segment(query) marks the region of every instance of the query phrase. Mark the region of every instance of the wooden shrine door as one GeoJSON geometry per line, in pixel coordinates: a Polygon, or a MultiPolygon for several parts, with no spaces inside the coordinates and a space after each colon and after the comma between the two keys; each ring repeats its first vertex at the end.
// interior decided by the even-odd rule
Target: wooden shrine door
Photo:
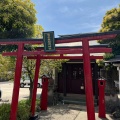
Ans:
{"type": "Polygon", "coordinates": [[[83,94],[85,94],[84,78],[84,75],[83,64],[68,64],[67,67],[67,82],[66,80],[67,84],[66,87],[67,85],[67,93],[83,94]]]}

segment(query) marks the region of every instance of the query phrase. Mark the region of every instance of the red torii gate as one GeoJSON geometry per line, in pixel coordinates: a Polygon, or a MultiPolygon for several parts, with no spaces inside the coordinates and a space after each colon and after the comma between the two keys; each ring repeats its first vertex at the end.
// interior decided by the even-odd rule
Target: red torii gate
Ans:
{"type": "Polygon", "coordinates": [[[34,84],[32,98],[31,108],[32,116],[34,116],[35,112],[35,104],[37,87],[38,75],[39,75],[40,61],[42,59],[83,59],[84,65],[85,86],[86,98],[87,110],[88,120],[95,120],[94,102],[93,98],[93,94],[92,81],[91,72],[90,59],[100,59],[103,57],[99,56],[90,56],[90,53],[112,52],[110,48],[101,47],[103,48],[89,48],[89,41],[94,40],[100,40],[111,39],[115,38],[118,33],[120,33],[120,31],[111,31],[113,32],[97,33],[85,34],[81,34],[73,36],[64,36],[60,38],[55,38],[55,44],[61,43],[80,42],[81,40],[82,44],[82,48],[75,48],[71,49],[69,48],[59,49],[59,48],[54,52],[51,54],[60,54],[60,56],[43,56],[45,55],[50,55],[42,50],[38,51],[24,51],[24,45],[27,44],[41,44],[43,43],[42,39],[25,39],[21,40],[17,39],[12,39],[0,40],[0,44],[5,44],[18,45],[18,49],[17,52],[11,52],[3,53],[3,55],[8,56],[16,56],[16,66],[15,73],[14,84],[12,100],[11,107],[10,120],[16,120],[16,116],[18,104],[19,91],[20,81],[21,76],[22,64],[23,56],[31,56],[31,55],[35,56],[34,59],[36,58],[36,67],[34,80],[34,84]],[[78,54],[82,53],[84,55],[82,56],[65,56],[62,54],[78,54]]]}

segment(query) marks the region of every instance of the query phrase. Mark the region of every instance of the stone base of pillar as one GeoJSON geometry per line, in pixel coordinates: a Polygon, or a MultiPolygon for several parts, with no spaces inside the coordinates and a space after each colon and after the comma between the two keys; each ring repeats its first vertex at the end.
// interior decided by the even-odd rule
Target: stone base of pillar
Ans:
{"type": "Polygon", "coordinates": [[[38,115],[36,115],[31,117],[30,116],[29,120],[38,120],[39,116],[38,118],[38,115]]]}

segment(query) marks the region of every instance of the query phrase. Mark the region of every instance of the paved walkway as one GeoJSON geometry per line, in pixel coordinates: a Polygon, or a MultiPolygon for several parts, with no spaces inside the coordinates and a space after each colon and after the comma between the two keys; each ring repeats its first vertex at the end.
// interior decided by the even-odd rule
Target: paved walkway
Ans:
{"type": "MultiPolygon", "coordinates": [[[[63,105],[64,104],[60,104],[58,105],[49,107],[47,111],[41,111],[39,114],[40,117],[39,120],[87,120],[87,117],[86,106],[76,105],[71,104],[67,104],[63,105]]],[[[95,107],[96,114],[95,112],[95,114],[96,120],[116,120],[112,118],[113,117],[108,114],[106,114],[106,118],[104,119],[98,118],[98,114],[97,110],[98,112],[98,107],[95,107]]]]}

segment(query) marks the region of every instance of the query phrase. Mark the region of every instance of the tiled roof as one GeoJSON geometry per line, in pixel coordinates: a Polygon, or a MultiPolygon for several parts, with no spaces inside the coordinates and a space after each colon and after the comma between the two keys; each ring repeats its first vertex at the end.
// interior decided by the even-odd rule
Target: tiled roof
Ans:
{"type": "Polygon", "coordinates": [[[115,56],[115,58],[110,59],[106,61],[103,62],[108,63],[120,63],[120,55],[116,55],[118,56],[115,56]]]}

